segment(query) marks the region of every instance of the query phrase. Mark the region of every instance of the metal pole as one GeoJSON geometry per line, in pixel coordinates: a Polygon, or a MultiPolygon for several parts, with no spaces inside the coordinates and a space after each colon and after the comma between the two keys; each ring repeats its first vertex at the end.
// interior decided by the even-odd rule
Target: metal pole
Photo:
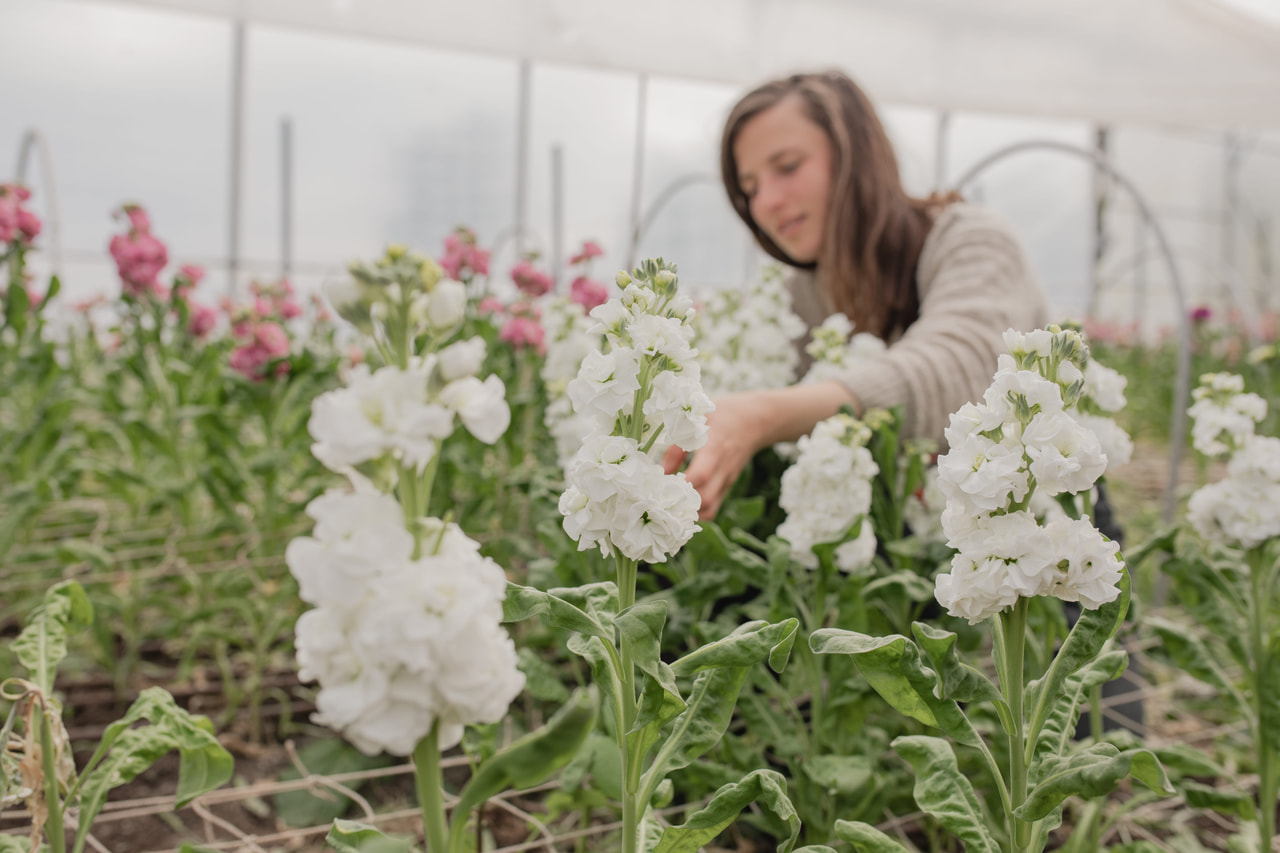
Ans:
{"type": "Polygon", "coordinates": [[[948,110],[938,111],[935,141],[935,171],[934,184],[935,190],[941,191],[947,185],[948,153],[948,146],[952,115],[948,110]]]}
{"type": "MultiPolygon", "coordinates": [[[[1100,287],[1100,269],[1108,247],[1106,224],[1106,217],[1109,205],[1110,182],[1106,172],[1095,164],[1091,172],[1092,196],[1092,246],[1089,285],[1090,289],[1087,302],[1086,317],[1096,316],[1100,287]]],[[[1094,147],[1099,157],[1108,162],[1109,129],[1105,127],[1096,127],[1094,131],[1094,147]]]]}
{"type": "Polygon", "coordinates": [[[563,146],[559,143],[554,143],[551,149],[551,263],[555,291],[559,293],[562,280],[564,235],[564,193],[563,146]]]}
{"type": "Polygon", "coordinates": [[[630,237],[626,267],[628,271],[634,268],[636,261],[636,255],[641,234],[642,198],[647,120],[647,108],[648,74],[643,72],[638,75],[635,152],[634,156],[633,181],[630,218],[630,237]]]}
{"type": "Polygon", "coordinates": [[[236,292],[240,260],[240,236],[242,193],[244,107],[245,63],[246,57],[245,47],[246,33],[245,22],[241,19],[234,23],[232,46],[232,73],[228,218],[228,295],[233,297],[236,292]]]}
{"type": "Polygon", "coordinates": [[[525,236],[527,229],[527,209],[532,83],[532,63],[528,58],[520,60],[518,86],[515,209],[515,236],[517,256],[523,255],[525,248],[525,236]]]}
{"type": "MultiPolygon", "coordinates": [[[[1238,135],[1229,131],[1224,138],[1223,207],[1222,236],[1222,255],[1224,266],[1234,270],[1237,265],[1237,245],[1239,194],[1239,176],[1242,159],[1242,141],[1238,135]]],[[[1225,304],[1231,290],[1224,279],[1219,285],[1220,291],[1219,297],[1225,304]]],[[[1239,308],[1242,312],[1248,311],[1248,306],[1240,303],[1239,308]]]]}
{"type": "Polygon", "coordinates": [[[293,144],[292,121],[286,116],[281,119],[280,131],[281,181],[281,273],[286,279],[292,274],[293,264],[293,144]]]}

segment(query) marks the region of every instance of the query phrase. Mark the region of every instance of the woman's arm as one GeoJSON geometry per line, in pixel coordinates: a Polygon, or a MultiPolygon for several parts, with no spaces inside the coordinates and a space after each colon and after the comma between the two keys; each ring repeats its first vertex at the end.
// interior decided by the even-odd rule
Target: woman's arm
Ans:
{"type": "MultiPolygon", "coordinates": [[[[781,441],[793,441],[810,432],[817,423],[837,413],[842,406],[853,405],[857,409],[857,401],[843,384],[834,380],[808,384],[732,394],[715,399],[716,409],[708,417],[708,441],[694,454],[684,475],[702,497],[699,520],[709,520],[715,517],[726,495],[749,460],[761,449],[781,441]]],[[[673,446],[663,458],[667,473],[674,473],[687,457],[683,450],[673,446]]]]}

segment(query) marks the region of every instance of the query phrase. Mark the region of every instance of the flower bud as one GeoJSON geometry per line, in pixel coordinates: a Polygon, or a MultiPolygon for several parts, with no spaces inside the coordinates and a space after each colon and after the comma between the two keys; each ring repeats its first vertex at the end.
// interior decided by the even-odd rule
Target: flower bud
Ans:
{"type": "Polygon", "coordinates": [[[465,317],[467,298],[465,286],[460,282],[449,279],[443,279],[432,289],[427,309],[427,321],[433,329],[441,330],[460,325],[465,317]]]}
{"type": "Polygon", "coordinates": [[[631,277],[626,271],[619,271],[614,279],[619,288],[624,288],[633,281],[631,277]]]}

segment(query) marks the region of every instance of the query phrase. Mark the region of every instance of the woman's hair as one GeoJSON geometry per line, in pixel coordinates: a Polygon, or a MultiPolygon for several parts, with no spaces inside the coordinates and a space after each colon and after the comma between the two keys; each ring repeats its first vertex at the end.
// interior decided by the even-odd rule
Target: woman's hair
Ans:
{"type": "Polygon", "coordinates": [[[744,96],[731,111],[722,136],[721,155],[722,179],[732,205],[767,253],[788,265],[817,270],[819,283],[836,309],[847,315],[858,329],[886,338],[913,322],[918,315],[916,265],[936,208],[959,197],[916,199],[907,195],[901,183],[896,156],[875,110],[862,90],[841,72],[800,74],[766,83],[744,96]],[[740,186],[734,148],[738,134],[747,121],[793,94],[800,98],[806,116],[826,133],[832,148],[833,184],[820,253],[816,263],[801,263],[788,256],[752,219],[748,198],[740,186]]]}

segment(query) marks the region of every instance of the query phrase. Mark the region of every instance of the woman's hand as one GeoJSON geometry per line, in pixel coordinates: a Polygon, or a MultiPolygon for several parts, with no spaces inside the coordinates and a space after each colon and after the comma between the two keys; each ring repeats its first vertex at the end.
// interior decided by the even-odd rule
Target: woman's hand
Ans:
{"type": "MultiPolygon", "coordinates": [[[[716,409],[707,416],[708,436],[706,444],[694,453],[685,474],[686,478],[700,494],[702,501],[699,511],[699,520],[706,521],[714,518],[728,492],[747,463],[766,443],[769,427],[770,406],[764,392],[744,392],[720,397],[715,400],[716,409]]],[[[672,446],[666,452],[663,462],[666,473],[671,474],[677,471],[688,455],[678,447],[672,446]]]]}
{"type": "MultiPolygon", "coordinates": [[[[684,475],[702,497],[698,520],[707,521],[715,517],[734,482],[753,455],[765,447],[781,441],[792,441],[809,433],[818,422],[835,414],[843,405],[859,405],[843,384],[835,381],[824,381],[810,384],[732,394],[716,398],[716,410],[708,415],[708,438],[706,444],[694,453],[684,475]]],[[[673,445],[665,454],[663,464],[668,475],[677,472],[688,454],[673,445]]]]}

